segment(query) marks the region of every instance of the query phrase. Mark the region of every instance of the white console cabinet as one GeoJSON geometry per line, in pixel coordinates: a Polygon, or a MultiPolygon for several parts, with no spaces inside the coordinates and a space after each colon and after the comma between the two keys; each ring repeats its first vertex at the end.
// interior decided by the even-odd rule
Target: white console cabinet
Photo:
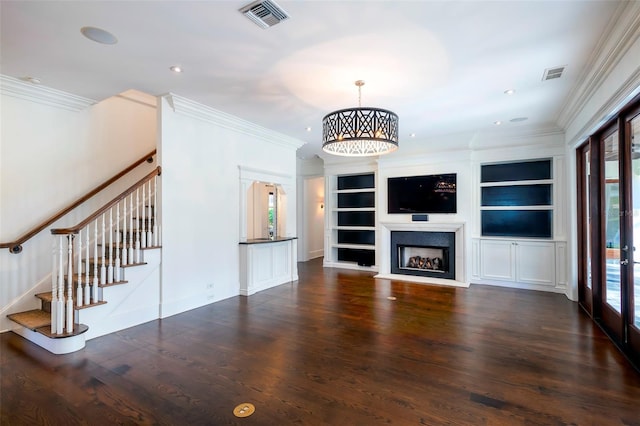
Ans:
{"type": "Polygon", "coordinates": [[[474,278],[500,285],[500,282],[507,282],[523,288],[542,289],[556,288],[561,289],[565,288],[564,268],[562,263],[566,254],[566,243],[562,242],[506,239],[473,239],[473,272],[474,278]]]}
{"type": "Polygon", "coordinates": [[[240,295],[249,296],[257,292],[282,284],[298,280],[297,265],[297,242],[295,238],[277,238],[273,240],[263,239],[250,240],[240,243],[240,295]]]}

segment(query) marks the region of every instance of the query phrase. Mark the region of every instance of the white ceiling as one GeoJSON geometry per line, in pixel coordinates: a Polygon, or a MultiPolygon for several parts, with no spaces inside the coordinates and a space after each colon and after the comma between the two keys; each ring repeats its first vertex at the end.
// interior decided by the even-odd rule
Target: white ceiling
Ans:
{"type": "Polygon", "coordinates": [[[447,134],[447,144],[469,145],[479,133],[558,128],[557,119],[621,1],[276,1],[291,17],[267,30],[259,27],[237,11],[250,1],[2,1],[0,5],[1,25],[1,74],[19,78],[30,76],[39,78],[42,85],[98,100],[132,89],[155,95],[171,92],[308,143],[297,151],[301,159],[321,153],[321,120],[327,112],[358,105],[357,79],[365,80],[361,105],[391,109],[400,116],[400,150],[435,145],[447,134]],[[119,38],[116,45],[100,45],[81,36],[80,27],[93,26],[107,30],[119,38]],[[563,78],[542,82],[544,69],[567,65],[563,78]],[[185,72],[175,75],[168,68],[179,64],[185,72]],[[528,117],[526,121],[512,124],[511,118],[528,117]],[[510,96],[502,92],[512,87],[517,92],[510,96]],[[504,123],[498,127],[493,124],[497,119],[504,123]]]}

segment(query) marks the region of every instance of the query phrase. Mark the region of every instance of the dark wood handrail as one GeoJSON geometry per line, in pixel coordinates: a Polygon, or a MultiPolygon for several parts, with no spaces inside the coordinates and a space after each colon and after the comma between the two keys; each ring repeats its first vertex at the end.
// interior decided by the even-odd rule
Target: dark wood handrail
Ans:
{"type": "Polygon", "coordinates": [[[33,228],[29,231],[14,241],[4,243],[0,243],[0,248],[9,248],[11,253],[17,254],[22,251],[22,244],[36,235],[53,223],[113,183],[134,169],[145,161],[151,163],[156,152],[155,148],[153,151],[145,155],[117,174],[100,185],[96,187],[47,219],[33,228]]]}
{"type": "Polygon", "coordinates": [[[51,232],[54,235],[61,235],[76,234],[112,207],[153,177],[161,174],[161,167],[157,165],[157,168],[124,191],[102,207],[93,213],[77,225],[69,228],[60,228],[52,229],[51,232]]]}

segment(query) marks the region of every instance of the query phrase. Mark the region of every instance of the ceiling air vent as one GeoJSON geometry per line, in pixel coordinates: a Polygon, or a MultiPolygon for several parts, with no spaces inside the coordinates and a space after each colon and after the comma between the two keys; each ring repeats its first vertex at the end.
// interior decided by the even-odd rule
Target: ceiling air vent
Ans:
{"type": "Polygon", "coordinates": [[[565,70],[565,66],[558,66],[560,67],[549,68],[545,70],[543,76],[542,81],[545,81],[560,78],[565,70]]]}
{"type": "Polygon", "coordinates": [[[259,0],[245,6],[239,10],[242,13],[259,26],[263,28],[267,28],[277,24],[282,21],[289,18],[288,14],[279,6],[274,2],[270,0],[259,0]]]}

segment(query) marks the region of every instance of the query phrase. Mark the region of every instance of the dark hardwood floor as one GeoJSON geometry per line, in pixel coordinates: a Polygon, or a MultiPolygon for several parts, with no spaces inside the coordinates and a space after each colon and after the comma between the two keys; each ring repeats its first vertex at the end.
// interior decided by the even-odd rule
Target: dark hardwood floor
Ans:
{"type": "Polygon", "coordinates": [[[465,289],[374,280],[371,273],[322,268],[320,260],[300,264],[300,281],[246,297],[236,297],[163,320],[156,321],[89,341],[85,349],[69,355],[55,356],[12,333],[0,334],[1,368],[0,425],[148,424],[175,425],[375,425],[640,425],[640,377],[597,326],[563,295],[475,285],[465,289]],[[243,401],[255,404],[256,412],[248,418],[235,418],[232,409],[243,401]]]}

